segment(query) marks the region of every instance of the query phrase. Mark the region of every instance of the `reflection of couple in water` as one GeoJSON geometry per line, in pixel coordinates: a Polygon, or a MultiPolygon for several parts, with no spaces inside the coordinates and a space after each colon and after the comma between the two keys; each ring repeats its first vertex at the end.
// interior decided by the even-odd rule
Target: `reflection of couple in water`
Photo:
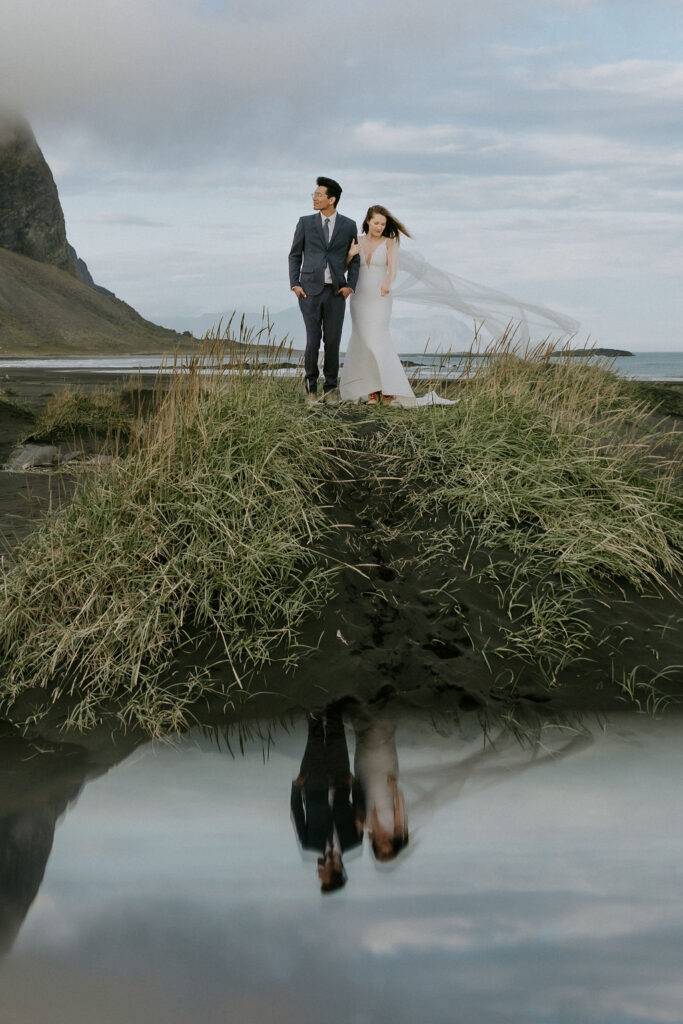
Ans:
{"type": "Polygon", "coordinates": [[[352,716],[356,742],[353,774],[351,774],[341,704],[330,704],[322,713],[308,716],[308,738],[299,774],[292,784],[291,807],[295,829],[303,850],[318,853],[318,873],[322,892],[331,892],[344,886],[346,879],[342,858],[347,852],[360,848],[365,830],[376,861],[383,863],[391,862],[409,842],[404,800],[398,785],[398,761],[395,742],[396,719],[357,714],[352,716]]]}

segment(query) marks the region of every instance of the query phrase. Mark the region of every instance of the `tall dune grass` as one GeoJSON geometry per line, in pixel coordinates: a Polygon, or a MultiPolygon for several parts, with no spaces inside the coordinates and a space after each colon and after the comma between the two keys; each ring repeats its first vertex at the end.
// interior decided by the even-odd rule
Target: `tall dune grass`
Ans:
{"type": "Polygon", "coordinates": [[[105,386],[88,393],[67,389],[51,399],[38,417],[30,435],[33,442],[69,440],[77,431],[82,437],[88,435],[102,438],[115,435],[121,440],[128,438],[132,409],[130,391],[115,391],[105,386]]]}
{"type": "Polygon", "coordinates": [[[192,635],[219,637],[223,657],[235,667],[262,665],[277,642],[294,637],[301,616],[324,601],[330,592],[330,571],[315,550],[330,528],[321,487],[339,464],[337,449],[344,428],[325,417],[310,415],[289,385],[267,372],[224,373],[224,365],[240,356],[213,343],[198,357],[175,364],[167,381],[160,380],[151,415],[133,426],[125,457],[83,474],[73,503],[56,514],[17,552],[16,565],[3,580],[0,595],[0,655],[5,671],[1,686],[3,712],[11,715],[18,699],[33,701],[39,715],[62,697],[71,697],[68,724],[89,728],[112,710],[127,725],[137,725],[154,734],[180,727],[191,703],[202,693],[202,683],[196,676],[170,685],[164,676],[178,648],[192,635]]]}
{"type": "Polygon", "coordinates": [[[517,654],[537,664],[551,682],[564,667],[581,657],[593,633],[586,616],[586,594],[597,594],[607,584],[629,584],[638,589],[670,587],[683,571],[683,508],[680,485],[682,436],[656,426],[647,405],[634,403],[631,391],[601,363],[550,358],[551,346],[541,345],[520,357],[504,338],[483,367],[473,371],[457,407],[427,409],[419,416],[399,411],[374,442],[380,451],[393,459],[404,512],[421,540],[421,558],[452,565],[467,538],[488,551],[504,548],[515,558],[492,558],[481,572],[481,581],[496,586],[509,623],[506,642],[497,654],[517,654]]]}

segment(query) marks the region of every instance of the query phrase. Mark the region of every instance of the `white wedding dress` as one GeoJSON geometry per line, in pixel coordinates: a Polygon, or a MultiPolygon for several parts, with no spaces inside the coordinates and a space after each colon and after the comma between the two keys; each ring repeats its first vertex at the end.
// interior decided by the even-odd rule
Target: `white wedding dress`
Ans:
{"type": "Polygon", "coordinates": [[[371,716],[360,711],[353,719],[355,741],[354,774],[361,786],[365,798],[367,827],[372,831],[373,813],[378,824],[390,835],[395,835],[398,823],[402,835],[407,836],[408,824],[404,797],[398,785],[399,767],[395,736],[398,720],[389,712],[377,712],[371,716]]]}
{"type": "Polygon", "coordinates": [[[469,319],[494,340],[504,336],[512,326],[514,342],[518,347],[532,341],[534,334],[541,339],[559,335],[570,336],[576,334],[580,325],[572,318],[541,305],[519,300],[504,293],[446,272],[428,263],[420,253],[401,251],[399,264],[398,245],[394,249],[394,272],[390,294],[381,296],[381,287],[387,275],[387,242],[380,243],[368,256],[364,246],[367,236],[360,236],[360,271],[355,293],[350,299],[352,331],[340,379],[340,398],[347,401],[367,400],[370,393],[379,391],[395,396],[394,404],[409,407],[428,405],[456,404],[431,392],[416,399],[392,342],[390,330],[393,296],[404,302],[453,311],[469,319]]]}
{"type": "Polygon", "coordinates": [[[366,400],[371,393],[380,391],[386,395],[394,395],[394,404],[410,407],[417,405],[415,396],[391,339],[390,324],[392,309],[392,295],[381,295],[381,287],[386,278],[388,266],[386,241],[381,243],[368,256],[361,237],[360,270],[356,289],[350,300],[352,331],[340,378],[340,396],[343,401],[366,400]]]}

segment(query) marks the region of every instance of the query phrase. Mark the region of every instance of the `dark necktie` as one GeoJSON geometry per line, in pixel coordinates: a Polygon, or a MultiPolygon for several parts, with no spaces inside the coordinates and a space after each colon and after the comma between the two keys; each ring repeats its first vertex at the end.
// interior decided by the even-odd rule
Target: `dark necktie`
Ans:
{"type": "Polygon", "coordinates": [[[329,244],[330,237],[329,230],[329,218],[325,218],[323,226],[323,232],[326,243],[329,244]]]}

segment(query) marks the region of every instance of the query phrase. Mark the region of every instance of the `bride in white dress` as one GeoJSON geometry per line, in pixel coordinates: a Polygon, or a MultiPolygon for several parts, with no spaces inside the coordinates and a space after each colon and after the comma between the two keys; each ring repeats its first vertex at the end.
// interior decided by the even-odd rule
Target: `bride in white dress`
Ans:
{"type": "Polygon", "coordinates": [[[375,858],[381,863],[387,863],[393,860],[408,846],[409,838],[408,822],[404,797],[398,783],[399,767],[395,736],[398,720],[390,711],[376,711],[372,714],[367,711],[359,710],[352,718],[356,739],[354,774],[364,794],[367,834],[375,858]]]}
{"type": "Polygon", "coordinates": [[[516,345],[528,344],[534,330],[542,338],[575,335],[580,325],[570,317],[543,306],[525,301],[457,276],[431,265],[417,252],[402,253],[399,266],[399,243],[401,235],[411,237],[405,227],[383,206],[375,205],[369,208],[362,226],[363,234],[350,248],[347,263],[357,252],[361,258],[359,277],[355,293],[350,298],[352,331],[340,379],[340,399],[348,401],[385,402],[408,407],[454,403],[431,392],[416,398],[391,339],[390,326],[393,294],[405,302],[452,311],[465,316],[495,339],[505,336],[510,328],[516,345]]]}
{"type": "Polygon", "coordinates": [[[361,259],[360,272],[356,290],[350,300],[352,331],[341,375],[340,396],[343,401],[364,401],[374,404],[380,401],[411,407],[417,405],[415,396],[392,342],[390,327],[392,308],[391,286],[398,266],[398,246],[401,233],[410,238],[409,231],[383,207],[376,205],[369,208],[362,226],[363,233],[349,251],[349,260],[358,252],[361,259]]]}

